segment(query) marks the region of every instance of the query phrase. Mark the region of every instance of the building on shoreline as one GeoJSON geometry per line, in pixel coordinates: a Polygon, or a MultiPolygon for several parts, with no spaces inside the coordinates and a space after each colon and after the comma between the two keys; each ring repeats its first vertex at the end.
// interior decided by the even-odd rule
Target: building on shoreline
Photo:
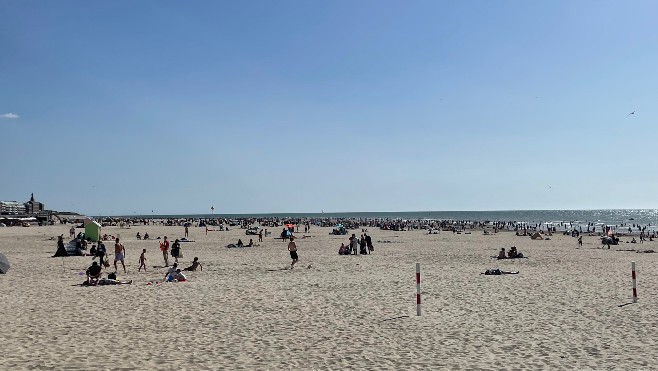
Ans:
{"type": "Polygon", "coordinates": [[[40,225],[54,224],[56,222],[64,224],[75,222],[82,222],[86,216],[73,212],[62,212],[45,209],[45,204],[41,202],[36,201],[33,192],[29,201],[23,203],[15,201],[0,201],[0,223],[7,225],[23,225],[31,223],[37,223],[40,225]]]}
{"type": "Polygon", "coordinates": [[[24,214],[26,209],[24,203],[20,203],[16,201],[0,201],[0,215],[11,215],[24,214]]]}
{"type": "Polygon", "coordinates": [[[33,192],[29,201],[24,203],[22,203],[15,201],[0,201],[0,215],[34,215],[46,212],[44,204],[35,200],[33,192]]]}

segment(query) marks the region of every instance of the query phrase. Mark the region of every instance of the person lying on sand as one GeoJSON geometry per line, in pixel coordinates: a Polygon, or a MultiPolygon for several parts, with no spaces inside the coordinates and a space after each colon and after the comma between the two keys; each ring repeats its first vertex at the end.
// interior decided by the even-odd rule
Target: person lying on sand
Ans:
{"type": "Polygon", "coordinates": [[[92,284],[85,282],[83,282],[82,286],[94,286],[113,285],[117,285],[132,284],[132,280],[127,281],[123,281],[112,279],[100,278],[96,283],[92,284]]]}
{"type": "Polygon", "coordinates": [[[488,269],[483,273],[480,274],[489,275],[496,275],[513,274],[517,274],[520,272],[516,271],[515,272],[511,271],[501,271],[501,270],[497,268],[495,269],[488,269]]]}
{"type": "Polygon", "coordinates": [[[198,261],[198,257],[194,257],[193,261],[191,266],[184,269],[184,271],[196,271],[197,268],[200,267],[202,272],[203,269],[202,264],[198,261]]]}

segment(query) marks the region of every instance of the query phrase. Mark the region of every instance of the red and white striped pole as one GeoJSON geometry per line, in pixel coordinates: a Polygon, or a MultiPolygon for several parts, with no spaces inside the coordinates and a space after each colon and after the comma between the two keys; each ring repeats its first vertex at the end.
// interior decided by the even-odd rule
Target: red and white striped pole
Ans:
{"type": "Polygon", "coordinates": [[[632,301],[633,303],[637,303],[637,296],[636,277],[636,265],[635,261],[633,261],[631,262],[632,268],[632,283],[633,297],[632,301]]]}
{"type": "Polygon", "coordinates": [[[421,294],[420,281],[421,283],[420,274],[420,263],[416,263],[416,292],[417,316],[421,316],[421,294]]]}

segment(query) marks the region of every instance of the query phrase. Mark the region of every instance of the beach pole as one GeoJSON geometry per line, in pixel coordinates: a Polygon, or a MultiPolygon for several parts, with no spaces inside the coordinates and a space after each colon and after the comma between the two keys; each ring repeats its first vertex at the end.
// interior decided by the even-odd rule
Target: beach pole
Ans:
{"type": "Polygon", "coordinates": [[[417,306],[416,308],[417,312],[417,316],[421,316],[421,301],[420,274],[420,263],[416,263],[416,302],[417,306]]]}
{"type": "Polygon", "coordinates": [[[632,279],[633,303],[637,303],[637,297],[636,278],[636,262],[634,261],[631,262],[632,270],[632,279]]]}

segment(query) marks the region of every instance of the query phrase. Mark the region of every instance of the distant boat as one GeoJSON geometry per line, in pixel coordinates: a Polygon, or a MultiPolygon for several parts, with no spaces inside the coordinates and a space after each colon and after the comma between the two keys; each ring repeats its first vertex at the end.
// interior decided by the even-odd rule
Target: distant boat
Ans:
{"type": "Polygon", "coordinates": [[[629,220],[634,220],[634,218],[629,218],[629,220]]]}

